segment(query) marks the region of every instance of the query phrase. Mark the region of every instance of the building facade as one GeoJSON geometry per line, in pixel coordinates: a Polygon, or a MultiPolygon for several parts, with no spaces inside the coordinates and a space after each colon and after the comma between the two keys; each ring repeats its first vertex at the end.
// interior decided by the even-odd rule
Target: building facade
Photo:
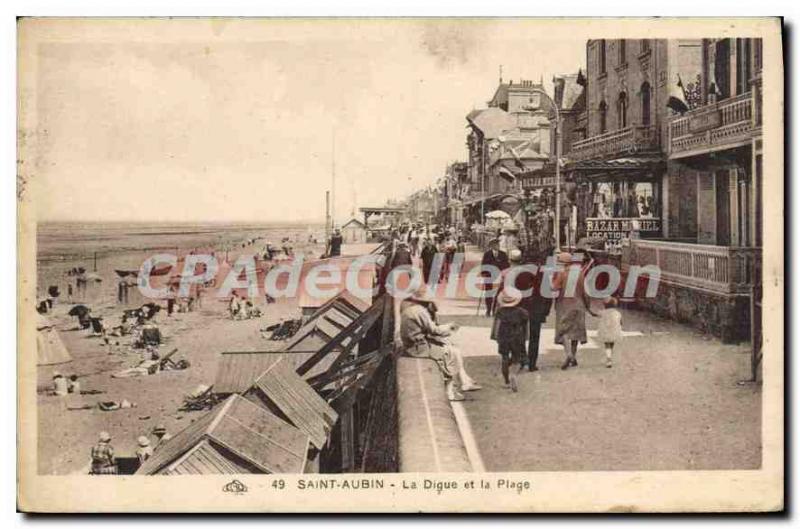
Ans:
{"type": "Polygon", "coordinates": [[[542,99],[543,84],[527,80],[505,82],[501,80],[486,109],[472,111],[466,117],[470,130],[467,137],[468,159],[468,177],[471,196],[463,201],[464,212],[463,219],[466,224],[483,223],[485,214],[495,209],[515,207],[513,203],[523,193],[520,175],[542,169],[551,157],[551,125],[546,104],[542,99]]]}
{"type": "Polygon", "coordinates": [[[572,142],[566,155],[568,179],[567,201],[574,209],[575,238],[601,243],[608,252],[622,255],[623,270],[632,265],[657,265],[661,271],[661,289],[657,298],[644,300],[645,305],[676,319],[694,322],[727,340],[742,339],[749,333],[749,300],[760,260],[761,228],[761,111],[761,43],[756,39],[634,40],[597,40],[587,41],[585,137],[572,142]]]}

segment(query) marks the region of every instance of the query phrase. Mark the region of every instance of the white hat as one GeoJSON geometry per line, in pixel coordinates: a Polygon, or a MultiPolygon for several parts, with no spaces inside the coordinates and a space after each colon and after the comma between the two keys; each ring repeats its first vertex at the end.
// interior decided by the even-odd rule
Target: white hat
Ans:
{"type": "Polygon", "coordinates": [[[522,260],[522,252],[518,249],[512,249],[509,253],[509,260],[514,262],[518,262],[522,260]]]}
{"type": "Polygon", "coordinates": [[[149,439],[145,436],[142,436],[138,437],[137,442],[140,447],[146,447],[150,445],[150,443],[149,439]]]}

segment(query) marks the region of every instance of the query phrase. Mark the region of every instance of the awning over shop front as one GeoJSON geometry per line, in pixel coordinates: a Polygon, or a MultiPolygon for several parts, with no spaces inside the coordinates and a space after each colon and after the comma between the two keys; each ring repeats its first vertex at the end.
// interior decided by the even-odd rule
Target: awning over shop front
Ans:
{"type": "Polygon", "coordinates": [[[564,171],[577,177],[592,180],[601,179],[606,181],[620,179],[628,179],[635,174],[638,179],[656,178],[659,173],[665,169],[665,161],[663,157],[657,156],[641,156],[637,157],[628,157],[604,160],[586,160],[567,163],[564,171]]]}
{"type": "Polygon", "coordinates": [[[483,197],[479,196],[464,200],[462,203],[463,206],[469,206],[474,204],[478,204],[483,201],[488,201],[496,199],[505,196],[505,195],[497,193],[489,196],[483,197]]]}

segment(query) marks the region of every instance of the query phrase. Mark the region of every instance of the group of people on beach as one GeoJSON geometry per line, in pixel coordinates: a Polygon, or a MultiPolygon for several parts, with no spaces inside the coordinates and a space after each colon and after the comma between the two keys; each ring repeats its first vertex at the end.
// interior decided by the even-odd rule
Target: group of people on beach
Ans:
{"type": "MultiPolygon", "coordinates": [[[[90,450],[90,474],[97,475],[115,475],[119,473],[119,466],[115,451],[111,443],[112,437],[107,431],[103,431],[99,434],[97,443],[90,450]]],[[[138,465],[144,464],[165,443],[172,438],[163,424],[158,424],[151,432],[155,440],[151,442],[150,435],[139,435],[136,441],[137,447],[135,454],[138,465]]]]}

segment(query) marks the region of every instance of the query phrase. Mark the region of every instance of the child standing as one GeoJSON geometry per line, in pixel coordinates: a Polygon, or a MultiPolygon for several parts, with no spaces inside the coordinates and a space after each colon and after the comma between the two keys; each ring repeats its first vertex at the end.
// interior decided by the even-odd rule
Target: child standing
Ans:
{"type": "Polygon", "coordinates": [[[522,298],[520,292],[516,290],[503,290],[497,299],[497,308],[490,338],[498,342],[498,352],[502,358],[502,372],[505,383],[510,386],[513,392],[518,392],[518,384],[515,372],[511,372],[510,367],[515,363],[522,365],[522,359],[524,355],[528,328],[528,314],[526,310],[519,306],[522,298]]]}
{"type": "Polygon", "coordinates": [[[604,309],[600,315],[600,321],[598,325],[598,339],[604,343],[606,358],[606,368],[612,368],[612,355],[615,342],[621,339],[622,335],[622,327],[621,329],[622,315],[616,308],[618,304],[617,299],[613,297],[609,297],[604,300],[604,309]]]}

